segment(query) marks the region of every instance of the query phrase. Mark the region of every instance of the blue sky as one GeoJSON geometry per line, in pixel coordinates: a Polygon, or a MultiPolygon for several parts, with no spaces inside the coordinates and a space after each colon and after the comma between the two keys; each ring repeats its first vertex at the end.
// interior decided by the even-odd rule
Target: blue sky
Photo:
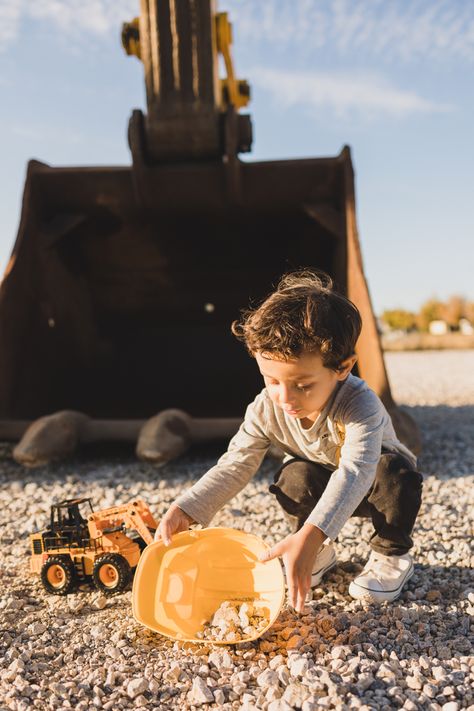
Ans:
{"type": "MultiPolygon", "coordinates": [[[[474,265],[474,142],[473,138],[474,2],[467,0],[219,0],[219,9],[229,11],[234,31],[234,58],[238,75],[249,79],[254,96],[249,108],[253,119],[255,140],[251,160],[336,155],[344,144],[351,145],[356,175],[358,222],[366,275],[376,311],[398,307],[416,309],[432,295],[443,299],[455,293],[474,301],[473,271],[474,265]]],[[[2,153],[0,164],[0,269],[5,268],[16,235],[26,163],[33,157],[54,165],[122,165],[131,163],[125,131],[132,108],[145,106],[142,64],[123,53],[120,44],[120,24],[138,14],[139,0],[0,0],[0,130],[2,153]]]]}

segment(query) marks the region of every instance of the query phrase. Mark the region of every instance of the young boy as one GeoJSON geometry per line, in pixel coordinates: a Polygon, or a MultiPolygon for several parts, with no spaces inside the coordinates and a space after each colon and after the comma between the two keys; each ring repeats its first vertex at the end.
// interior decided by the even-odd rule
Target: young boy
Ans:
{"type": "Polygon", "coordinates": [[[256,361],[266,386],[247,409],[243,424],[216,465],[173,503],[161,521],[156,536],[168,545],[173,534],[188,529],[191,523],[209,524],[215,513],[241,490],[257,471],[270,445],[275,444],[288,455],[270,488],[293,525],[293,532],[273,547],[265,560],[283,556],[290,602],[297,611],[302,612],[306,594],[336,562],[333,542],[350,515],[371,517],[374,530],[370,540],[372,551],[366,566],[349,586],[351,596],[375,602],[390,601],[398,597],[405,583],[413,573],[413,562],[408,552],[413,544],[410,536],[421,501],[422,475],[415,470],[416,458],[397,438],[390,417],[378,397],[363,380],[350,373],[356,361],[355,345],[361,329],[361,317],[354,304],[333,290],[331,280],[327,275],[301,271],[284,276],[277,289],[257,309],[246,312],[241,323],[233,322],[232,331],[246,346],[256,361]]]}

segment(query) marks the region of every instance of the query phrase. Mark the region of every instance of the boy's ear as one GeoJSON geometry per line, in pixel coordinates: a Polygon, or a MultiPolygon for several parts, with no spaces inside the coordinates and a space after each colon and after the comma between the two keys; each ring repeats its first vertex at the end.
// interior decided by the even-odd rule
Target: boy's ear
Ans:
{"type": "Polygon", "coordinates": [[[358,360],[358,356],[354,354],[341,363],[340,370],[339,368],[338,374],[341,379],[346,377],[350,372],[357,361],[358,360]]]}

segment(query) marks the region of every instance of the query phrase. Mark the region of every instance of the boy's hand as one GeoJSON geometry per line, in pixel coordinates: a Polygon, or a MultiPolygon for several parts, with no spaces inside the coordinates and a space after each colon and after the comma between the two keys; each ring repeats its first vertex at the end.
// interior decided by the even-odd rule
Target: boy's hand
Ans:
{"type": "Polygon", "coordinates": [[[172,535],[189,529],[189,526],[196,522],[175,504],[172,504],[161,520],[155,533],[154,540],[158,541],[162,539],[166,546],[170,545],[172,535]]]}
{"type": "Polygon", "coordinates": [[[306,596],[311,586],[311,576],[318,551],[326,537],[322,531],[311,524],[304,524],[300,530],[293,534],[288,536],[274,546],[259,559],[264,562],[282,556],[285,567],[287,579],[289,600],[294,609],[299,612],[303,612],[306,596]]]}

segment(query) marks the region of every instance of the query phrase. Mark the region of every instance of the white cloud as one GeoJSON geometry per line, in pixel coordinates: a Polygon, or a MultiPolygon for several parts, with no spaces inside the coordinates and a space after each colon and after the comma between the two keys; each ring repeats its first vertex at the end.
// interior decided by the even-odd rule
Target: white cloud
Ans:
{"type": "Polygon", "coordinates": [[[18,34],[19,24],[23,8],[23,3],[19,0],[0,0],[0,50],[6,47],[15,40],[18,34]]]}
{"type": "MultiPolygon", "coordinates": [[[[218,0],[218,8],[230,11],[238,44],[270,45],[273,52],[284,51],[307,56],[324,48],[337,51],[341,57],[352,56],[355,50],[367,57],[405,61],[455,58],[474,62],[474,2],[470,0],[365,0],[218,0]]],[[[18,39],[22,21],[26,19],[50,22],[68,37],[87,42],[87,36],[105,37],[123,22],[139,14],[140,0],[0,0],[0,52],[18,39]]]]}
{"type": "Polygon", "coordinates": [[[111,27],[131,18],[139,13],[139,0],[82,0],[78,2],[74,0],[35,0],[28,8],[28,15],[35,19],[44,19],[52,21],[61,29],[69,33],[75,33],[79,31],[92,33],[98,35],[104,35],[108,33],[111,27]]]}
{"type": "Polygon", "coordinates": [[[21,20],[28,19],[49,22],[67,37],[79,39],[85,35],[107,36],[114,27],[120,27],[122,22],[130,20],[139,14],[140,0],[72,0],[0,0],[0,51],[5,49],[11,44],[18,39],[21,29],[21,20]]]}
{"type": "Polygon", "coordinates": [[[238,41],[256,44],[269,44],[276,50],[286,51],[290,48],[297,53],[308,54],[323,47],[336,51],[343,57],[357,49],[367,56],[412,61],[420,58],[442,60],[449,57],[474,61],[474,1],[432,0],[316,0],[261,0],[225,0],[235,25],[238,41]]]}
{"type": "Polygon", "coordinates": [[[445,104],[439,104],[423,98],[415,93],[390,86],[383,77],[373,74],[368,74],[321,72],[299,72],[275,70],[270,68],[256,67],[251,71],[253,83],[271,92],[278,103],[284,107],[305,106],[311,110],[318,110],[323,107],[328,108],[338,117],[356,114],[367,117],[374,117],[382,114],[401,117],[417,113],[434,113],[450,111],[455,108],[445,104]]]}

